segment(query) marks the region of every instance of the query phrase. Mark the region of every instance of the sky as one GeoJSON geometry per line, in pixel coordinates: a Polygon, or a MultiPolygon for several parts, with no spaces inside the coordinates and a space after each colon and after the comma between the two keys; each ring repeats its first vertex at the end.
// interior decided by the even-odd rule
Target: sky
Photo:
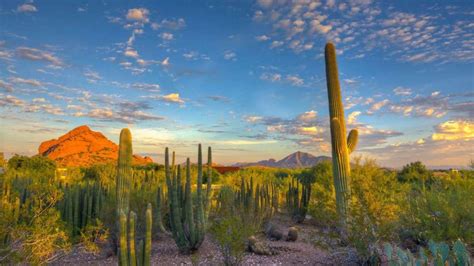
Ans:
{"type": "Polygon", "coordinates": [[[324,46],[329,40],[336,45],[340,78],[348,130],[356,127],[360,133],[359,144],[354,155],[376,159],[382,166],[399,167],[412,161],[420,160],[430,167],[465,166],[474,158],[474,7],[471,1],[380,1],[362,0],[340,1],[281,0],[233,1],[8,1],[0,1],[0,149],[7,157],[17,154],[35,155],[42,141],[58,137],[78,126],[85,124],[116,142],[121,128],[131,128],[135,153],[151,156],[160,163],[166,145],[177,152],[178,158],[195,157],[198,143],[213,147],[214,162],[225,164],[282,158],[296,150],[318,155],[330,155],[330,139],[324,61],[324,46]]]}

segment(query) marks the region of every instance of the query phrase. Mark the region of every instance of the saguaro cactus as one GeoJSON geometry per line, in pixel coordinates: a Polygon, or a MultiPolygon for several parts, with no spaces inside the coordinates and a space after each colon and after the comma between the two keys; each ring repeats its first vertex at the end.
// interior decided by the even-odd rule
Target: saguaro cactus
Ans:
{"type": "Polygon", "coordinates": [[[131,169],[133,155],[132,146],[132,140],[130,130],[126,128],[121,130],[120,137],[118,163],[116,181],[117,212],[119,214],[120,210],[127,214],[129,210],[129,188],[131,184],[132,168],[131,169]]]}
{"type": "Polygon", "coordinates": [[[331,43],[327,43],[325,49],[326,77],[328,91],[331,138],[334,182],[336,193],[337,212],[341,215],[342,221],[345,224],[350,198],[350,188],[351,178],[349,154],[354,150],[357,144],[358,132],[356,129],[351,130],[346,141],[346,132],[344,112],[338,75],[335,46],[331,43]]]}

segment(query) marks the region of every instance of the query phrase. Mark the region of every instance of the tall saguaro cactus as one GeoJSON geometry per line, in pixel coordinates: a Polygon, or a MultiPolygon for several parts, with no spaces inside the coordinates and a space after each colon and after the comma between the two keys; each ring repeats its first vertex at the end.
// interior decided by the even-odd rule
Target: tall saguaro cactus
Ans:
{"type": "Polygon", "coordinates": [[[336,53],[335,46],[331,43],[327,43],[325,49],[326,78],[327,82],[329,104],[330,124],[332,151],[333,171],[336,196],[337,209],[344,224],[347,218],[347,213],[350,200],[350,185],[351,181],[350,160],[349,155],[355,148],[357,144],[358,132],[356,129],[351,130],[346,141],[346,132],[344,110],[342,101],[340,85],[338,77],[338,69],[336,59],[336,53]]]}
{"type": "Polygon", "coordinates": [[[121,130],[120,137],[117,172],[116,181],[117,212],[118,216],[121,210],[126,214],[128,214],[129,208],[129,199],[132,171],[132,167],[131,169],[133,155],[132,146],[132,140],[130,131],[127,127],[121,130]]]}

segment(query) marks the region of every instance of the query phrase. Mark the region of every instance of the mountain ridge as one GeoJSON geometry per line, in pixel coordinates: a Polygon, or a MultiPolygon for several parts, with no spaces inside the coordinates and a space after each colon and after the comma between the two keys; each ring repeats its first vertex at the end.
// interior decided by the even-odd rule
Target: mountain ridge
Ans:
{"type": "Polygon", "coordinates": [[[237,163],[232,166],[244,167],[253,166],[262,166],[280,168],[302,168],[311,167],[321,162],[331,160],[331,157],[325,156],[315,156],[309,153],[298,151],[290,154],[278,161],[274,159],[262,160],[257,162],[243,163],[237,163]]]}

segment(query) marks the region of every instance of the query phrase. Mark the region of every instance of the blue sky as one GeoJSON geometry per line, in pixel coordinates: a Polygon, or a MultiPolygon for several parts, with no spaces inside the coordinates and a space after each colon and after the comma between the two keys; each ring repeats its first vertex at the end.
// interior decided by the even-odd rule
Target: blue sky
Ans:
{"type": "Polygon", "coordinates": [[[226,164],[272,158],[279,159],[299,149],[317,155],[328,155],[330,150],[323,48],[328,40],[337,46],[340,77],[349,128],[358,128],[361,134],[357,155],[373,157],[383,165],[397,167],[414,160],[421,160],[431,166],[466,165],[473,158],[474,136],[473,70],[474,52],[474,5],[468,1],[406,1],[378,2],[367,0],[341,1],[295,1],[273,0],[245,1],[137,1],[122,3],[115,1],[8,1],[0,2],[0,108],[1,112],[0,147],[8,156],[15,153],[35,154],[41,141],[58,137],[74,127],[85,124],[116,141],[121,127],[131,127],[135,152],[150,155],[159,160],[165,146],[170,146],[183,157],[195,154],[195,145],[200,142],[214,147],[216,162],[226,164]]]}

